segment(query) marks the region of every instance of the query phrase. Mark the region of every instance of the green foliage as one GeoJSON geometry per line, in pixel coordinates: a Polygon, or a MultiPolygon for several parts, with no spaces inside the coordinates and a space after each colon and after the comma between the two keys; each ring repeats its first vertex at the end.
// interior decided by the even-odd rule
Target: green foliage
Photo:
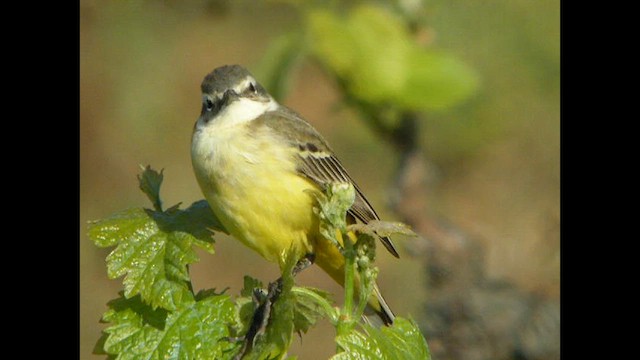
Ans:
{"type": "MultiPolygon", "coordinates": [[[[107,256],[107,274],[111,280],[124,276],[124,296],[129,299],[139,294],[143,300],[154,308],[159,307],[169,310],[176,310],[185,303],[189,304],[195,301],[189,283],[188,265],[198,261],[193,244],[213,254],[213,242],[211,229],[224,231],[205,201],[200,201],[185,210],[179,210],[177,205],[165,211],[136,208],[122,211],[102,220],[91,222],[89,228],[89,236],[98,247],[117,247],[107,256]]],[[[159,187],[162,181],[162,175],[147,167],[139,177],[140,187],[148,196],[156,209],[160,209],[159,187]]]]}
{"type": "Polygon", "coordinates": [[[317,58],[343,81],[349,94],[360,100],[373,105],[379,104],[397,107],[402,110],[426,111],[445,108],[453,105],[469,96],[475,89],[477,81],[474,72],[464,64],[450,55],[425,49],[416,43],[402,19],[382,7],[371,5],[361,5],[354,8],[346,17],[324,10],[316,10],[309,13],[310,35],[316,45],[313,49],[317,58]]]}
{"type": "Polygon", "coordinates": [[[439,51],[415,50],[407,63],[411,71],[403,92],[392,99],[403,109],[420,111],[439,110],[451,107],[464,100],[474,93],[478,85],[478,78],[473,70],[459,59],[450,54],[439,51]]]}
{"type": "Polygon", "coordinates": [[[402,93],[410,74],[408,60],[411,55],[411,44],[410,39],[401,21],[388,12],[372,5],[363,5],[355,8],[345,17],[327,10],[314,10],[309,13],[309,30],[315,56],[330,69],[346,82],[348,90],[357,97],[368,102],[393,101],[398,93],[402,93]]]}
{"type": "Polygon", "coordinates": [[[210,295],[187,304],[183,303],[181,307],[171,312],[159,308],[155,310],[143,302],[140,296],[127,299],[121,292],[121,297],[108,303],[109,309],[103,316],[102,321],[112,324],[104,330],[102,342],[104,353],[115,355],[116,359],[219,359],[237,346],[227,340],[230,334],[227,324],[233,321],[234,311],[234,304],[227,295],[210,295]]]}
{"type": "Polygon", "coordinates": [[[278,85],[279,80],[288,82],[294,64],[298,63],[302,56],[309,54],[312,59],[320,63],[330,75],[336,78],[346,95],[359,103],[388,111],[430,111],[447,109],[467,99],[477,89],[478,78],[474,71],[460,60],[446,52],[429,49],[417,42],[407,25],[414,20],[406,19],[381,6],[363,3],[350,8],[346,14],[323,7],[305,7],[306,38],[295,34],[286,34],[274,41],[268,50],[260,68],[274,68],[265,79],[281,98],[284,94],[283,87],[278,85]]]}
{"type": "Polygon", "coordinates": [[[295,305],[294,310],[294,328],[297,333],[306,333],[317,321],[321,315],[327,317],[333,324],[337,319],[337,311],[331,306],[332,298],[330,294],[319,289],[304,287],[292,287],[293,300],[295,305]]]}
{"type": "Polygon", "coordinates": [[[267,51],[256,66],[254,73],[261,83],[274,98],[281,101],[289,91],[293,78],[293,71],[303,58],[306,51],[305,43],[301,35],[296,33],[285,33],[271,42],[267,51]]]}
{"type": "Polygon", "coordinates": [[[147,194],[155,209],[131,209],[119,212],[105,219],[91,222],[89,226],[89,236],[98,247],[115,247],[107,257],[107,274],[112,279],[124,276],[124,289],[117,298],[109,302],[101,321],[108,324],[96,346],[95,353],[108,355],[111,359],[234,359],[285,359],[295,333],[303,335],[323,316],[337,327],[338,358],[352,358],[360,350],[365,357],[374,354],[407,354],[415,358],[428,358],[426,343],[415,325],[397,317],[395,326],[380,330],[364,325],[365,334],[355,326],[362,313],[377,271],[369,271],[374,276],[365,276],[365,271],[373,269],[371,262],[361,262],[371,253],[360,251],[365,243],[374,248],[369,238],[376,232],[393,232],[403,226],[391,224],[374,224],[371,228],[361,227],[348,229],[343,217],[354,199],[353,186],[333,186],[323,194],[319,193],[317,210],[326,233],[344,252],[350,267],[346,286],[348,298],[353,297],[354,270],[365,280],[360,282],[360,306],[353,308],[347,300],[343,309],[335,308],[328,293],[318,289],[295,286],[292,271],[298,260],[290,254],[281,279],[269,285],[267,291],[260,280],[245,276],[243,289],[237,297],[206,289],[194,295],[187,266],[197,261],[193,247],[197,246],[213,254],[213,231],[225,231],[204,201],[199,201],[182,211],[177,205],[163,211],[159,194],[163,176],[147,166],[139,177],[140,189],[147,194]],[[268,309],[255,328],[257,336],[249,342],[245,336],[255,323],[255,314],[262,303],[268,309]],[[354,231],[361,233],[364,238],[355,239],[354,231]]]}
{"type": "Polygon", "coordinates": [[[139,187],[147,196],[152,203],[156,211],[162,211],[162,203],[160,199],[160,186],[163,180],[163,169],[159,173],[154,170],[149,167],[151,166],[143,167],[141,166],[143,173],[138,176],[139,183],[139,187]]]}
{"type": "Polygon", "coordinates": [[[402,318],[396,318],[393,325],[389,327],[375,328],[366,324],[363,325],[364,332],[354,331],[344,335],[339,335],[336,340],[339,346],[343,351],[337,354],[330,359],[335,360],[392,359],[430,359],[430,354],[425,340],[415,322],[402,318]]]}

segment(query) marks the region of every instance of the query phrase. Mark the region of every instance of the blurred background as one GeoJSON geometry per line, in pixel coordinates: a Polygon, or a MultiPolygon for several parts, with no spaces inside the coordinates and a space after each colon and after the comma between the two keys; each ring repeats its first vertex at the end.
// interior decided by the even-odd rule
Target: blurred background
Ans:
{"type": "MultiPolygon", "coordinates": [[[[383,140],[357,109],[345,102],[344,88],[321,61],[299,60],[291,70],[281,102],[297,111],[323,134],[384,220],[408,221],[422,237],[397,239],[401,260],[379,251],[379,286],[396,314],[419,321],[435,359],[559,359],[560,210],[560,13],[558,0],[525,1],[490,0],[478,2],[405,0],[384,2],[348,1],[337,12],[368,3],[406,11],[402,19],[419,19],[414,41],[454,57],[474,73],[474,89],[454,104],[434,109],[420,109],[417,136],[420,164],[417,169],[422,198],[417,218],[407,216],[408,207],[402,208],[402,155],[392,142],[383,140]]],[[[119,2],[80,0],[80,297],[80,359],[98,359],[91,352],[105,325],[98,320],[122,286],[119,280],[107,280],[105,258],[110,250],[97,248],[86,236],[87,223],[129,207],[151,206],[135,180],[142,164],[165,170],[161,195],[166,207],[181,202],[184,207],[203,198],[193,175],[190,159],[191,130],[201,108],[200,83],[205,75],[219,65],[238,63],[257,74],[267,74],[274,41],[284,34],[308,30],[303,1],[139,1],[119,2]]],[[[200,262],[191,267],[195,290],[228,287],[231,294],[239,293],[245,273],[268,282],[278,277],[278,269],[228,237],[216,236],[216,255],[200,253],[200,262]]],[[[302,359],[325,359],[335,353],[334,329],[324,320],[295,343],[290,353],[302,359]]],[[[342,290],[320,271],[312,268],[300,276],[299,283],[332,291],[339,300],[342,290]]],[[[385,57],[385,45],[374,56],[385,57]]]]}

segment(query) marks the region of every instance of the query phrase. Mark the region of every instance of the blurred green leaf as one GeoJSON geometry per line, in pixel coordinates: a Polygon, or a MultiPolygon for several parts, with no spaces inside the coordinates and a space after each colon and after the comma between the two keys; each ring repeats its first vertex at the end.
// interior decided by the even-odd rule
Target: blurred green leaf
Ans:
{"type": "Polygon", "coordinates": [[[379,6],[365,4],[355,8],[350,15],[346,31],[350,32],[358,55],[354,62],[349,78],[349,88],[352,93],[364,100],[370,102],[387,102],[404,89],[409,75],[409,71],[407,59],[410,54],[411,46],[411,39],[407,30],[401,19],[379,6]]]}
{"type": "Polygon", "coordinates": [[[402,108],[421,111],[430,110],[440,110],[452,106],[468,97],[478,88],[478,77],[472,69],[454,56],[443,52],[436,52],[417,49],[410,58],[410,75],[405,88],[395,100],[402,108]]]}
{"type": "Polygon", "coordinates": [[[358,41],[356,40],[347,28],[347,19],[339,16],[330,11],[322,9],[315,9],[308,12],[307,17],[307,23],[312,51],[316,57],[333,71],[340,77],[348,77],[355,64],[359,55],[357,47],[353,45],[358,41]]]}
{"type": "Polygon", "coordinates": [[[234,306],[227,295],[212,295],[180,308],[174,312],[168,312],[163,309],[154,309],[141,301],[139,296],[128,299],[122,296],[110,302],[109,309],[103,316],[102,321],[112,324],[104,330],[101,341],[103,351],[108,354],[117,355],[117,359],[201,359],[230,358],[229,354],[239,345],[226,341],[229,334],[227,325],[235,315],[234,306]]]}
{"type": "Polygon", "coordinates": [[[274,98],[279,101],[283,100],[288,93],[292,82],[292,78],[296,66],[304,56],[305,47],[302,35],[298,33],[287,33],[273,40],[259,62],[255,67],[255,74],[261,83],[274,98]]]}
{"type": "Polygon", "coordinates": [[[408,35],[404,29],[401,20],[379,7],[370,5],[357,6],[347,18],[325,10],[311,10],[308,23],[314,54],[341,77],[347,80],[349,90],[359,97],[370,102],[385,100],[395,92],[400,91],[405,85],[407,73],[407,63],[406,58],[410,49],[408,35]]]}
{"type": "Polygon", "coordinates": [[[310,10],[308,16],[308,28],[313,55],[340,79],[345,91],[359,100],[379,107],[392,106],[401,110],[419,111],[444,109],[464,100],[476,90],[478,82],[477,77],[473,70],[454,56],[441,52],[428,51],[417,44],[402,19],[383,7],[369,4],[363,4],[353,8],[348,14],[344,15],[321,9],[310,10]]]}

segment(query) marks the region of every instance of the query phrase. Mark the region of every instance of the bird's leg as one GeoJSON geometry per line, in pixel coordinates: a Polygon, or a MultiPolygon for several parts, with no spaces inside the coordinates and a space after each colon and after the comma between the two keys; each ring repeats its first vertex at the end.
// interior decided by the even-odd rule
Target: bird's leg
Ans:
{"type": "MultiPolygon", "coordinates": [[[[235,356],[234,360],[239,360],[252,349],[255,344],[256,337],[265,333],[270,317],[273,305],[281,293],[283,286],[283,278],[279,277],[276,281],[270,283],[268,287],[268,291],[265,297],[263,289],[258,288],[254,289],[253,295],[253,299],[255,303],[259,304],[253,314],[250,327],[246,334],[243,338],[236,338],[236,340],[245,340],[240,352],[235,356]]],[[[310,253],[299,260],[293,268],[291,272],[293,277],[312,265],[315,260],[315,255],[310,253]]]]}
{"type": "MultiPolygon", "coordinates": [[[[294,277],[301,272],[312,265],[315,261],[315,254],[311,253],[307,253],[303,258],[299,260],[293,268],[292,271],[292,276],[294,277]]],[[[282,281],[281,277],[278,281],[282,281]]]]}

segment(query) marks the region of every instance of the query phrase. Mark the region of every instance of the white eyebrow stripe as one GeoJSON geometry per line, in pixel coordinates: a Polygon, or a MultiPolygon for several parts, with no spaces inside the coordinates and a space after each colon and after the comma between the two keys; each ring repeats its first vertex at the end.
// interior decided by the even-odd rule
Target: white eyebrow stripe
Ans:
{"type": "Polygon", "coordinates": [[[234,91],[239,94],[243,92],[249,85],[249,83],[255,83],[255,79],[253,77],[249,76],[246,76],[235,88],[234,86],[234,91]]]}

